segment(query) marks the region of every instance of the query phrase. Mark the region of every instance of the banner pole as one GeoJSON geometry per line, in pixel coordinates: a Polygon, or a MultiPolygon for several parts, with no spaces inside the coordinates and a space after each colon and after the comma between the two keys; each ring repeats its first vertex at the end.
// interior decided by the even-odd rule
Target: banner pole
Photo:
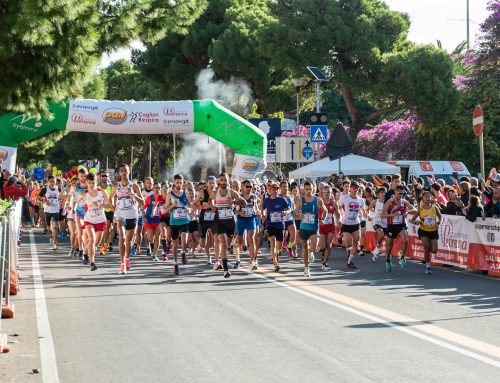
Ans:
{"type": "Polygon", "coordinates": [[[482,132],[479,137],[480,155],[480,170],[482,179],[485,180],[485,176],[484,159],[484,142],[483,138],[484,132],[482,132]]]}

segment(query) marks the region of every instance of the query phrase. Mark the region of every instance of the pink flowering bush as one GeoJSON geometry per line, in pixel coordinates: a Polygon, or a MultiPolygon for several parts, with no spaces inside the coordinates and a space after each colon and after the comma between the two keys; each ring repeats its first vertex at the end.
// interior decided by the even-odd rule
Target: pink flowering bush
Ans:
{"type": "Polygon", "coordinates": [[[415,159],[417,155],[418,137],[417,128],[420,123],[416,115],[406,112],[403,117],[392,121],[383,120],[381,123],[370,129],[364,129],[359,132],[355,144],[355,153],[374,159],[382,161],[386,161],[389,157],[389,153],[392,153],[392,158],[400,160],[407,159],[415,159]]]}

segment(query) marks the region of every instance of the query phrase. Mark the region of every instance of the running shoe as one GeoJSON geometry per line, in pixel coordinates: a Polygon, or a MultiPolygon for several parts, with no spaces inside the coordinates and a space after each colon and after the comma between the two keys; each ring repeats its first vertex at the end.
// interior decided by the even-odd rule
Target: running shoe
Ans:
{"type": "Polygon", "coordinates": [[[406,257],[402,257],[401,259],[400,257],[399,263],[402,268],[406,268],[407,266],[407,262],[406,257]]]}
{"type": "Polygon", "coordinates": [[[305,277],[309,277],[311,276],[310,269],[309,267],[305,267],[304,270],[304,275],[305,277]]]}
{"type": "Polygon", "coordinates": [[[126,268],[126,266],[123,262],[120,266],[119,275],[123,275],[127,273],[126,268]]]}
{"type": "Polygon", "coordinates": [[[155,255],[152,257],[152,261],[155,262],[159,262],[159,258],[155,255]]]}
{"type": "Polygon", "coordinates": [[[353,269],[357,269],[357,268],[351,260],[350,259],[347,263],[347,267],[353,269]]]}
{"type": "Polygon", "coordinates": [[[250,263],[249,270],[257,270],[258,267],[256,262],[254,261],[253,261],[250,263]]]}
{"type": "Polygon", "coordinates": [[[112,243],[109,243],[108,247],[108,251],[111,252],[113,251],[113,248],[112,243]]]}
{"type": "Polygon", "coordinates": [[[131,249],[130,254],[131,255],[136,255],[137,248],[137,244],[134,243],[131,249]]]}
{"type": "Polygon", "coordinates": [[[234,266],[233,264],[233,269],[240,269],[240,266],[241,268],[240,262],[235,262],[234,266]]]}
{"type": "Polygon", "coordinates": [[[130,270],[131,266],[130,261],[131,260],[127,258],[126,260],[125,258],[125,263],[127,270],[130,270]]]}
{"type": "Polygon", "coordinates": [[[77,254],[77,258],[78,256],[82,261],[84,258],[83,250],[78,250],[77,254]]]}
{"type": "Polygon", "coordinates": [[[315,257],[314,252],[309,252],[309,263],[314,263],[315,259],[315,257]]]}
{"type": "Polygon", "coordinates": [[[244,245],[242,251],[244,252],[248,251],[248,246],[246,245],[244,245]]]}
{"type": "Polygon", "coordinates": [[[275,264],[274,266],[275,270],[275,272],[279,272],[280,271],[280,267],[279,264],[275,264]]]}
{"type": "Polygon", "coordinates": [[[292,258],[293,258],[293,250],[290,248],[287,249],[289,257],[292,258]]]}
{"type": "Polygon", "coordinates": [[[166,255],[168,256],[170,253],[171,246],[167,243],[166,250],[166,255]]]}
{"type": "Polygon", "coordinates": [[[372,255],[376,256],[380,254],[380,249],[378,243],[375,248],[372,252],[372,255]]]}
{"type": "Polygon", "coordinates": [[[89,259],[88,255],[84,254],[83,259],[83,264],[86,265],[89,263],[89,259]]]}
{"type": "Polygon", "coordinates": [[[105,255],[108,249],[108,245],[107,244],[103,244],[103,245],[100,250],[99,254],[101,255],[105,255]]]}
{"type": "Polygon", "coordinates": [[[386,262],[386,271],[390,273],[392,272],[392,263],[390,262],[386,262]]]}
{"type": "Polygon", "coordinates": [[[230,271],[228,270],[227,269],[224,273],[224,278],[226,278],[226,279],[230,277],[231,275],[230,271]]]}
{"type": "Polygon", "coordinates": [[[365,250],[363,249],[358,249],[358,256],[365,256],[365,250]]]}
{"type": "Polygon", "coordinates": [[[329,265],[327,263],[323,263],[322,266],[322,270],[325,271],[329,271],[330,269],[329,265]]]}
{"type": "Polygon", "coordinates": [[[75,252],[75,249],[73,248],[71,249],[70,250],[68,254],[69,257],[73,257],[75,252]]]}
{"type": "Polygon", "coordinates": [[[94,264],[96,263],[91,263],[91,267],[90,270],[92,271],[96,271],[98,269],[96,265],[94,264]]]}
{"type": "Polygon", "coordinates": [[[147,246],[146,254],[147,256],[151,256],[152,253],[150,248],[148,247],[147,246]]]}
{"type": "Polygon", "coordinates": [[[432,274],[432,270],[431,266],[427,266],[426,269],[426,274],[432,274]]]}
{"type": "Polygon", "coordinates": [[[56,243],[55,242],[53,250],[56,251],[59,249],[59,245],[56,243]]]}
{"type": "Polygon", "coordinates": [[[213,266],[213,269],[216,270],[222,269],[222,266],[220,262],[218,261],[216,261],[213,266]]]}
{"type": "Polygon", "coordinates": [[[213,262],[211,257],[208,257],[207,261],[207,265],[213,265],[213,262]]]}
{"type": "Polygon", "coordinates": [[[182,264],[185,265],[188,263],[187,257],[185,253],[182,253],[182,264]]]}
{"type": "Polygon", "coordinates": [[[179,275],[179,265],[177,264],[174,265],[173,274],[175,275],[179,275]]]}
{"type": "Polygon", "coordinates": [[[162,259],[164,260],[162,261],[166,261],[165,262],[169,260],[167,259],[169,259],[167,254],[164,254],[162,259]]]}
{"type": "Polygon", "coordinates": [[[137,246],[136,250],[136,254],[139,255],[141,255],[141,250],[140,246],[137,246]]]}

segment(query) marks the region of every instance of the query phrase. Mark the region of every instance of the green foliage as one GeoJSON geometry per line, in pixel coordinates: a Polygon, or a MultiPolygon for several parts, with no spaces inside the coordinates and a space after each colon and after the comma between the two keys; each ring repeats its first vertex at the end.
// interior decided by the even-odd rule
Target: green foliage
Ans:
{"type": "Polygon", "coordinates": [[[165,36],[167,32],[186,33],[186,27],[204,10],[206,0],[145,0],[116,1],[98,0],[19,0],[0,2],[0,23],[2,30],[0,37],[0,84],[0,112],[11,111],[48,114],[47,101],[55,101],[80,95],[93,67],[102,54],[111,50],[125,46],[136,39],[151,43],[165,36]]]}
{"type": "Polygon", "coordinates": [[[4,215],[9,208],[12,207],[13,203],[12,201],[8,200],[0,200],[0,217],[4,215]]]}

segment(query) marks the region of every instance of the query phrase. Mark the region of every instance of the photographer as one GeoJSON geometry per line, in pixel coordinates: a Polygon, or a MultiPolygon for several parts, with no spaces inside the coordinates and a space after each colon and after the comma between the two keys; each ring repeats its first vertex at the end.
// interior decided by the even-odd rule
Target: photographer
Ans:
{"type": "Polygon", "coordinates": [[[494,189],[493,194],[491,200],[485,205],[484,209],[486,217],[489,217],[500,218],[500,186],[498,186],[494,189]]]}
{"type": "Polygon", "coordinates": [[[3,191],[3,199],[7,200],[10,199],[16,201],[20,198],[26,196],[28,193],[28,188],[25,184],[18,180],[17,176],[9,176],[8,181],[3,184],[2,193],[3,191]]]}
{"type": "Polygon", "coordinates": [[[441,210],[442,215],[443,214],[450,215],[463,215],[462,210],[464,206],[464,204],[454,189],[449,189],[448,192],[448,198],[449,200],[445,208],[441,210]]]}

